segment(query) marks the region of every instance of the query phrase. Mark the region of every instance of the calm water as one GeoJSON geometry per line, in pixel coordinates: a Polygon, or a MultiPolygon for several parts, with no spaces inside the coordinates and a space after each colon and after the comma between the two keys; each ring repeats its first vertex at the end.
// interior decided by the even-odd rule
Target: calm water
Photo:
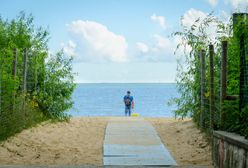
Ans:
{"type": "Polygon", "coordinates": [[[128,89],[130,90],[134,98],[135,106],[134,112],[138,113],[142,116],[167,117],[174,117],[172,112],[176,107],[172,107],[167,105],[168,100],[173,97],[178,96],[175,84],[78,84],[73,94],[73,99],[75,103],[73,108],[68,112],[73,116],[124,116],[124,110],[123,97],[128,89]]]}

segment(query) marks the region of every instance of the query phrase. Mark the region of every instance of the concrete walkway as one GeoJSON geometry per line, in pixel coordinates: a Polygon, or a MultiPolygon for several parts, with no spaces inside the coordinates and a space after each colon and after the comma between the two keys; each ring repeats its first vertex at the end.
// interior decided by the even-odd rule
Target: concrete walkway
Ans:
{"type": "Polygon", "coordinates": [[[107,126],[105,135],[104,146],[104,157],[103,161],[105,166],[114,165],[127,165],[125,166],[134,165],[159,166],[177,165],[175,161],[172,157],[169,152],[162,143],[156,131],[153,126],[142,118],[137,117],[132,117],[130,118],[114,118],[110,120],[107,126]]]}

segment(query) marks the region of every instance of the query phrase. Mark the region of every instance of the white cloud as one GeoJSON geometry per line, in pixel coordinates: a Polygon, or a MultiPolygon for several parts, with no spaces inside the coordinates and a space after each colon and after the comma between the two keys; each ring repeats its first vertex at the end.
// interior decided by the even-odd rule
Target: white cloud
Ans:
{"type": "MultiPolygon", "coordinates": [[[[191,26],[194,25],[196,26],[195,30],[193,32],[194,35],[200,35],[200,32],[198,28],[206,17],[208,17],[209,14],[207,13],[202,12],[202,11],[191,8],[191,9],[186,12],[185,13],[182,18],[181,23],[182,25],[188,29],[190,29],[191,26]],[[194,21],[199,20],[197,23],[194,21]]],[[[205,30],[206,36],[207,34],[208,39],[210,42],[214,42],[218,34],[217,33],[217,23],[211,22],[213,23],[209,23],[208,27],[204,26],[206,28],[205,30]]]]}
{"type": "Polygon", "coordinates": [[[137,42],[136,45],[139,51],[143,53],[147,53],[149,51],[149,47],[145,44],[141,42],[137,42]]]}
{"type": "Polygon", "coordinates": [[[80,56],[84,58],[84,60],[96,61],[97,62],[102,61],[123,62],[127,61],[127,51],[128,45],[126,41],[125,37],[116,34],[112,32],[105,26],[99,23],[92,21],[86,21],[78,20],[70,23],[68,26],[71,33],[74,37],[76,42],[77,42],[77,53],[79,57],[81,57],[80,56]]]}
{"type": "Polygon", "coordinates": [[[210,5],[214,7],[218,4],[218,0],[207,0],[210,5]]]}
{"type": "Polygon", "coordinates": [[[156,41],[156,48],[159,49],[167,49],[171,50],[171,44],[172,46],[171,39],[163,37],[163,36],[156,34],[153,36],[156,41]]]}
{"type": "Polygon", "coordinates": [[[182,48],[177,49],[177,46],[179,44],[183,41],[182,40],[181,38],[177,36],[169,37],[164,37],[160,35],[156,34],[155,33],[154,38],[156,42],[154,47],[153,50],[157,55],[161,55],[165,57],[162,59],[173,61],[175,61],[175,58],[178,58],[184,55],[184,51],[187,53],[189,53],[191,49],[189,46],[186,46],[185,50],[182,48]],[[177,51],[175,55],[175,53],[176,49],[177,51]]]}
{"type": "Polygon", "coordinates": [[[164,30],[166,27],[165,17],[156,15],[157,14],[154,14],[149,18],[153,21],[159,23],[159,24],[164,30]]]}
{"type": "MultiPolygon", "coordinates": [[[[241,11],[241,12],[246,10],[247,12],[248,8],[248,0],[225,0],[223,1],[227,4],[230,4],[235,10],[240,11],[241,11]]],[[[218,4],[219,0],[207,0],[210,5],[214,7],[218,4]]]]}
{"type": "Polygon", "coordinates": [[[75,58],[76,55],[75,50],[77,45],[72,41],[70,39],[66,45],[63,43],[61,45],[65,54],[69,56],[74,56],[75,58]]]}
{"type": "Polygon", "coordinates": [[[239,10],[243,11],[244,10],[248,10],[248,0],[225,0],[225,2],[232,5],[235,9],[235,10],[239,10]]]}
{"type": "Polygon", "coordinates": [[[151,44],[149,46],[146,44],[140,42],[136,43],[137,48],[139,52],[139,56],[138,54],[134,59],[138,60],[136,61],[155,62],[175,62],[176,60],[176,56],[175,58],[174,52],[176,49],[178,43],[177,42],[177,37],[165,37],[159,34],[154,34],[151,40],[151,44]]]}
{"type": "Polygon", "coordinates": [[[229,23],[231,18],[231,14],[226,12],[227,11],[221,10],[218,16],[218,17],[220,20],[221,21],[226,24],[228,24],[229,23]]]}
{"type": "Polygon", "coordinates": [[[192,8],[186,12],[183,16],[182,20],[181,21],[182,25],[188,28],[192,26],[195,22],[198,19],[202,20],[207,17],[208,14],[198,10],[192,8]]]}

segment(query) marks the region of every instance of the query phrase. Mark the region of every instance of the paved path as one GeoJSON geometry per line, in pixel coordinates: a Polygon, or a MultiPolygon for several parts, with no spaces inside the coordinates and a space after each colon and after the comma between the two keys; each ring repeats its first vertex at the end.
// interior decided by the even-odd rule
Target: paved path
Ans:
{"type": "Polygon", "coordinates": [[[159,166],[176,165],[175,161],[172,157],[169,152],[162,143],[153,126],[142,118],[136,117],[138,118],[133,117],[129,118],[113,118],[108,124],[106,130],[104,144],[104,165],[138,165],[155,166],[159,166]]]}

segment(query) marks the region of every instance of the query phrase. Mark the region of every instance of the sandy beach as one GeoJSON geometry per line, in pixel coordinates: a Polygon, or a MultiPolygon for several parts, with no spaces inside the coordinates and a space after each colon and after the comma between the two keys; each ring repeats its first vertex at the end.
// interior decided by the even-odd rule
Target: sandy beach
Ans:
{"type": "Polygon", "coordinates": [[[211,165],[211,150],[210,145],[207,141],[204,135],[195,125],[192,121],[188,119],[184,120],[179,120],[160,118],[147,118],[147,120],[151,122],[157,131],[161,139],[164,144],[169,150],[179,165],[211,165]]]}
{"type": "MultiPolygon", "coordinates": [[[[12,164],[13,165],[93,165],[102,166],[103,143],[105,130],[108,121],[112,117],[83,117],[81,118],[73,118],[68,122],[57,123],[45,122],[35,127],[25,130],[3,142],[0,143],[0,165],[12,164]]],[[[206,141],[203,134],[195,127],[191,120],[178,121],[178,120],[162,118],[144,118],[148,121],[151,122],[157,131],[162,141],[167,147],[179,165],[211,165],[211,157],[210,146],[206,141]]]]}

